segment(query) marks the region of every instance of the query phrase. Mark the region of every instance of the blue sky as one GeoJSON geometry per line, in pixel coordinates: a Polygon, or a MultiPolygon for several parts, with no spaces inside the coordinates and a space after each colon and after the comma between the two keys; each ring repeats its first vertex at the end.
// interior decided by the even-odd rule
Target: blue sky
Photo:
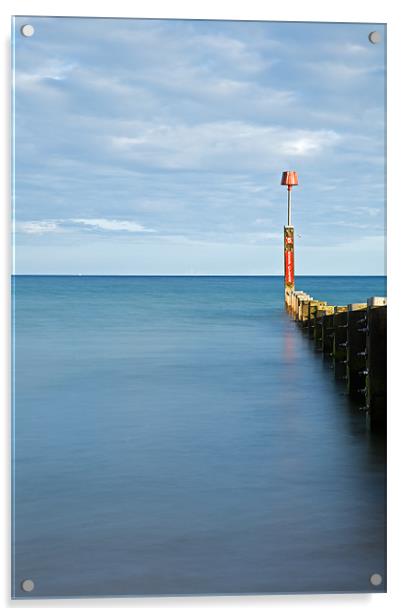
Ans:
{"type": "Polygon", "coordinates": [[[385,274],[385,162],[384,157],[385,105],[384,96],[385,64],[384,25],[59,18],[16,18],[15,22],[15,273],[81,274],[213,274],[274,275],[283,273],[282,236],[286,215],[286,190],[279,185],[282,170],[298,170],[300,185],[293,192],[293,220],[296,230],[296,274],[385,274]],[[372,46],[367,37],[372,29],[382,32],[383,43],[372,46]],[[33,38],[21,37],[19,30],[24,23],[35,25],[33,38]]]}

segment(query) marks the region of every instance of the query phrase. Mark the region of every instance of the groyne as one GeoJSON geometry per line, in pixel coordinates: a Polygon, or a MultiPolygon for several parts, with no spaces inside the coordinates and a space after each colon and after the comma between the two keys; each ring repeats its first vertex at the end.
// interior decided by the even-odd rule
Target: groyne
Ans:
{"type": "Polygon", "coordinates": [[[387,417],[387,397],[386,393],[387,373],[387,301],[385,297],[369,297],[366,302],[344,305],[329,305],[326,301],[313,298],[308,293],[285,286],[285,305],[291,317],[313,343],[313,349],[330,362],[336,379],[344,381],[347,393],[357,405],[359,411],[366,414],[366,422],[370,430],[385,433],[387,417]]]}

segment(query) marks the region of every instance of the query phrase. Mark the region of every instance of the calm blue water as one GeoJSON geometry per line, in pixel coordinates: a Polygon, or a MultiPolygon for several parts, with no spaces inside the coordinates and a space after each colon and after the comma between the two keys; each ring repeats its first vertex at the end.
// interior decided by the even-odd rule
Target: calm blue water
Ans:
{"type": "MultiPolygon", "coordinates": [[[[383,440],[366,432],[364,417],[349,401],[327,365],[283,309],[283,280],[279,277],[18,277],[14,281],[15,312],[14,535],[14,596],[21,597],[20,580],[32,578],[36,586],[30,597],[113,595],[370,591],[369,576],[376,571],[385,576],[385,454],[383,440]]],[[[331,303],[357,302],[386,292],[384,278],[300,277],[296,286],[331,303]]]]}

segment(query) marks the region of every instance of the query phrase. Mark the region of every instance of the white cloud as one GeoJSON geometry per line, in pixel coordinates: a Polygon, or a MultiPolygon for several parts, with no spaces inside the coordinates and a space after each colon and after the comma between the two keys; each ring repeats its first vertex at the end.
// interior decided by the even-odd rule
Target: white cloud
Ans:
{"type": "Polygon", "coordinates": [[[15,231],[28,234],[34,234],[39,235],[47,233],[51,233],[60,232],[62,229],[57,221],[49,220],[43,220],[39,221],[32,221],[16,222],[14,226],[15,231]]]}
{"type": "MultiPolygon", "coordinates": [[[[356,215],[372,217],[376,217],[381,215],[384,216],[384,208],[382,203],[380,207],[356,206],[354,212],[356,215]]],[[[336,205],[331,208],[336,212],[348,213],[352,215],[352,207],[336,205]]]]}
{"type": "Polygon", "coordinates": [[[307,62],[304,67],[316,74],[320,75],[322,80],[330,83],[336,86],[335,82],[344,82],[353,81],[359,78],[374,74],[379,71],[384,69],[384,67],[378,64],[362,63],[364,64],[356,64],[352,62],[344,62],[332,60],[323,60],[316,62],[307,62]]]}
{"type": "Polygon", "coordinates": [[[214,55],[216,62],[230,63],[239,70],[250,72],[257,72],[267,68],[273,64],[274,60],[263,57],[259,50],[255,50],[250,40],[248,45],[242,40],[221,34],[204,34],[193,38],[194,49],[201,45],[202,49],[207,50],[214,55]]]}
{"type": "Polygon", "coordinates": [[[15,231],[33,235],[40,235],[50,233],[57,233],[67,231],[72,224],[77,225],[82,225],[97,229],[109,231],[122,231],[134,233],[145,233],[154,232],[154,229],[147,228],[137,222],[129,220],[121,220],[100,218],[94,219],[70,219],[48,220],[25,221],[15,222],[14,227],[15,231]]]}
{"type": "Polygon", "coordinates": [[[30,72],[26,72],[17,70],[15,76],[16,80],[16,84],[26,88],[37,85],[41,82],[48,80],[57,81],[62,81],[68,78],[69,74],[77,68],[77,64],[64,62],[55,59],[51,59],[40,66],[35,68],[37,70],[30,72]]]}
{"type": "Polygon", "coordinates": [[[297,131],[297,136],[290,139],[286,138],[281,146],[281,150],[286,154],[302,156],[314,154],[334,145],[340,138],[336,132],[332,130],[322,130],[318,131],[297,131]]]}
{"type": "Polygon", "coordinates": [[[137,233],[140,232],[154,232],[154,229],[147,228],[140,224],[136,222],[128,220],[119,220],[111,219],[99,218],[97,219],[71,219],[70,222],[87,226],[94,228],[110,231],[124,231],[137,233]]]}
{"type": "Polygon", "coordinates": [[[345,51],[346,53],[351,54],[369,54],[370,47],[368,46],[366,47],[363,45],[352,43],[347,43],[342,49],[343,53],[345,51]]]}
{"type": "Polygon", "coordinates": [[[334,130],[293,130],[293,136],[289,138],[289,129],[279,126],[262,125],[243,122],[228,121],[224,122],[201,123],[193,125],[177,124],[177,125],[142,123],[127,125],[125,134],[111,135],[109,142],[114,151],[130,160],[138,160],[151,166],[172,169],[218,169],[241,170],[252,169],[256,171],[267,170],[270,164],[282,165],[289,156],[299,158],[321,154],[335,145],[341,138],[334,130]]]}

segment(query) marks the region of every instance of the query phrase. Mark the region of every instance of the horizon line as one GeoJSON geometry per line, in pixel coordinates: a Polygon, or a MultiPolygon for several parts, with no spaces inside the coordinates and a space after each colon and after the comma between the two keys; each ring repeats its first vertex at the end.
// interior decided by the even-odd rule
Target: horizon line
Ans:
{"type": "MultiPolygon", "coordinates": [[[[253,278],[257,277],[280,278],[284,278],[284,274],[92,274],[70,273],[55,273],[51,274],[47,273],[11,273],[12,277],[20,276],[41,277],[169,277],[199,277],[203,278],[208,277],[249,277],[253,278]]],[[[295,276],[296,279],[304,277],[320,277],[324,278],[335,277],[387,277],[387,274],[302,274],[295,276]]]]}

